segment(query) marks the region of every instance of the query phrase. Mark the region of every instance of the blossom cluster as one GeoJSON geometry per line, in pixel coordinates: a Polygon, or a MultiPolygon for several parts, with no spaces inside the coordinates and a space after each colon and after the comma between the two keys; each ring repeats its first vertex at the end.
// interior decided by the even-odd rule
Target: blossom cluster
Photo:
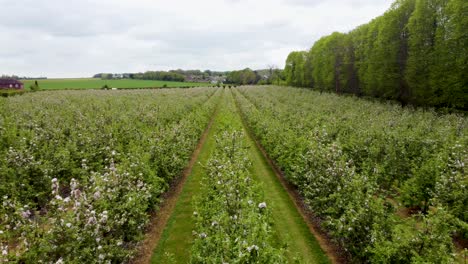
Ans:
{"type": "Polygon", "coordinates": [[[466,212],[468,181],[465,165],[468,161],[467,144],[467,117],[459,115],[440,115],[430,112],[404,108],[398,106],[316,93],[310,90],[286,88],[266,87],[259,88],[245,87],[235,90],[235,97],[248,124],[268,154],[284,173],[288,181],[294,184],[314,213],[319,216],[325,229],[350,255],[356,262],[397,263],[410,259],[415,262],[452,263],[455,252],[451,237],[455,233],[466,237],[468,220],[466,212]],[[403,206],[416,209],[420,213],[402,216],[403,206]],[[423,222],[430,223],[426,229],[420,227],[423,222]]]}
{"type": "MultiPolygon", "coordinates": [[[[196,197],[194,204],[196,210],[193,214],[197,225],[193,232],[195,239],[192,248],[191,263],[285,263],[285,249],[277,248],[273,240],[273,230],[271,226],[272,222],[270,209],[267,202],[263,200],[259,186],[252,178],[249,171],[251,164],[245,144],[245,134],[234,125],[225,127],[216,134],[216,149],[206,165],[206,173],[202,180],[202,188],[201,195],[196,197]]],[[[221,114],[225,120],[230,121],[231,115],[224,110],[221,114]]]]}
{"type": "Polygon", "coordinates": [[[151,212],[155,210],[170,182],[182,172],[206,125],[217,101],[216,89],[196,89],[187,90],[127,91],[116,94],[105,94],[101,91],[87,91],[49,92],[27,95],[20,98],[8,98],[2,106],[3,114],[0,118],[0,158],[0,178],[4,180],[0,186],[0,194],[3,198],[0,210],[0,262],[37,263],[122,263],[130,260],[143,236],[151,212]]]}

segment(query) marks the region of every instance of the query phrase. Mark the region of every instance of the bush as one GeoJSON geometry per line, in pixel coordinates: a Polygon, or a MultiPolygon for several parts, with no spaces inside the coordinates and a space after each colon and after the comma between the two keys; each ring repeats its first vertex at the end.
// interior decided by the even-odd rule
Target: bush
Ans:
{"type": "Polygon", "coordinates": [[[40,89],[40,87],[37,81],[36,80],[34,84],[30,86],[30,90],[33,91],[39,91],[40,89]]]}
{"type": "Polygon", "coordinates": [[[21,95],[27,92],[23,90],[3,90],[5,91],[0,91],[0,96],[3,97],[8,97],[17,95],[21,95]]]}

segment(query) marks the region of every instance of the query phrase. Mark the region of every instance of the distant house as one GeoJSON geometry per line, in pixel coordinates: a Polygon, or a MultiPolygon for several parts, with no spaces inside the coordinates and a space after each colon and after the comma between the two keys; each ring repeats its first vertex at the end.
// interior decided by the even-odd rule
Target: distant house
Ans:
{"type": "Polygon", "coordinates": [[[24,84],[21,82],[17,80],[13,79],[0,79],[0,90],[9,89],[13,89],[20,90],[24,89],[24,84]]]}

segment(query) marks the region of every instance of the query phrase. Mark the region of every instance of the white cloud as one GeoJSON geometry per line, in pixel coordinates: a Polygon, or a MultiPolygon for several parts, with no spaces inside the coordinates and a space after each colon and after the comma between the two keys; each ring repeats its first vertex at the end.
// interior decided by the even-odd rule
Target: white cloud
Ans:
{"type": "Polygon", "coordinates": [[[35,76],[44,75],[51,77],[73,77],[88,76],[98,72],[128,72],[163,69],[190,68],[220,70],[230,70],[248,67],[256,69],[272,64],[282,67],[288,53],[293,50],[310,48],[317,39],[334,31],[347,31],[380,15],[391,6],[392,0],[203,0],[196,1],[184,0],[163,1],[159,0],[104,0],[100,1],[82,0],[0,0],[2,8],[0,54],[0,73],[35,76]]]}

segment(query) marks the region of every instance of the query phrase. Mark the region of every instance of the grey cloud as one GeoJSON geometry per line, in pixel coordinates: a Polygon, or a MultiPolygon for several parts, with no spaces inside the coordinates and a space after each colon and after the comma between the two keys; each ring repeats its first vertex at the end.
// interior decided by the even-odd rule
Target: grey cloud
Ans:
{"type": "Polygon", "coordinates": [[[348,30],[381,14],[389,7],[392,0],[350,0],[346,1],[332,0],[227,0],[223,1],[209,0],[200,0],[195,3],[189,0],[175,0],[171,2],[160,0],[96,0],[0,0],[3,14],[0,23],[0,34],[3,38],[0,44],[0,74],[41,75],[60,77],[78,77],[89,76],[97,72],[122,72],[177,68],[194,68],[220,70],[229,70],[247,67],[260,68],[272,63],[282,67],[289,51],[299,49],[308,49],[319,37],[337,30],[348,30]],[[350,5],[361,5],[359,9],[351,11],[350,5]]]}
{"type": "Polygon", "coordinates": [[[2,26],[12,29],[33,31],[60,37],[76,37],[117,33],[128,30],[132,27],[138,25],[137,21],[127,14],[124,16],[111,6],[103,6],[91,1],[38,1],[22,0],[20,1],[9,1],[1,8],[6,12],[2,14],[2,26]],[[18,19],[18,14],[21,14],[21,19],[18,19]]]}

